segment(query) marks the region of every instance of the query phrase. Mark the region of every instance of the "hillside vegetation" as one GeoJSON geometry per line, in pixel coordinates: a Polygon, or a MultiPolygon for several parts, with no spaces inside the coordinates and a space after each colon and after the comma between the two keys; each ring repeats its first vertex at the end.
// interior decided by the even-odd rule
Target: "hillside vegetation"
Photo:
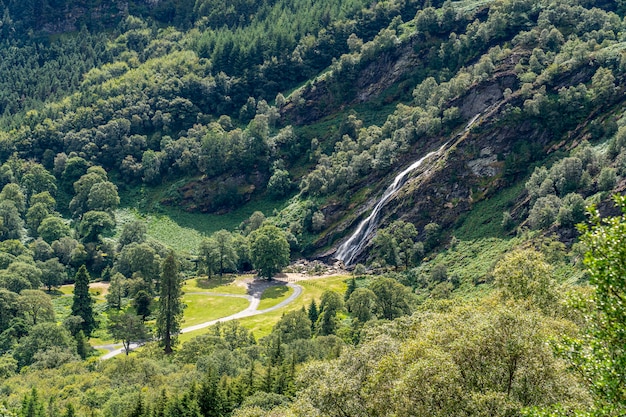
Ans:
{"type": "MultiPolygon", "coordinates": [[[[624,415],[622,234],[626,167],[626,3],[621,0],[393,0],[370,3],[362,0],[160,1],[0,1],[0,398],[0,416],[417,416],[624,415]],[[219,303],[201,292],[181,296],[181,279],[239,294],[243,290],[221,285],[227,275],[253,271],[261,279],[270,279],[285,269],[310,276],[323,273],[345,243],[401,171],[434,150],[381,210],[373,230],[349,264],[351,276],[304,282],[306,307],[220,324],[177,345],[182,316],[194,323],[231,314],[244,301],[219,303]],[[130,356],[101,362],[91,346],[112,340],[149,342],[130,356]],[[108,292],[94,300],[89,281],[104,281],[108,292]]],[[[285,295],[273,288],[260,307],[273,305],[285,295]]]]}

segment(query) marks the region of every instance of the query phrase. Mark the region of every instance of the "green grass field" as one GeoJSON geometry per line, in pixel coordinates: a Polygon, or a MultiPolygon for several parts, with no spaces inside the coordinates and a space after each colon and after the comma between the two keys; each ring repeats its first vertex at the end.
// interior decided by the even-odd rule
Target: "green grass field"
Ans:
{"type": "Polygon", "coordinates": [[[183,296],[183,301],[187,306],[184,310],[184,319],[181,327],[186,327],[195,325],[231,315],[247,308],[249,304],[247,299],[235,297],[228,297],[210,296],[199,294],[187,294],[183,296]]]}
{"type": "Polygon", "coordinates": [[[236,229],[243,221],[248,219],[255,211],[260,211],[267,216],[271,216],[274,210],[280,210],[287,204],[286,200],[277,201],[264,196],[254,198],[249,202],[233,211],[223,214],[190,213],[174,207],[169,207],[158,204],[149,204],[138,208],[133,205],[133,201],[148,201],[159,202],[164,192],[157,187],[152,192],[151,196],[143,195],[148,192],[142,188],[129,190],[121,194],[123,208],[116,211],[115,215],[118,226],[118,234],[122,229],[123,224],[135,220],[146,221],[148,236],[172,248],[177,252],[192,254],[196,253],[202,239],[221,229],[232,231],[236,229]]]}
{"type": "MultiPolygon", "coordinates": [[[[238,320],[242,325],[252,331],[257,340],[269,334],[274,326],[285,312],[292,311],[306,307],[307,309],[313,299],[319,304],[322,293],[327,289],[339,292],[343,294],[346,289],[346,281],[351,277],[347,276],[334,276],[336,277],[323,278],[300,281],[297,284],[303,288],[302,295],[288,305],[276,311],[249,317],[238,320]]],[[[263,294],[259,310],[270,307],[277,304],[291,295],[292,289],[284,290],[285,287],[272,287],[263,294]]],[[[199,335],[207,333],[208,328],[185,334],[179,336],[179,341],[183,343],[199,335]]],[[[223,314],[219,317],[224,317],[230,314],[223,314]]],[[[189,326],[186,322],[182,327],[189,326]]],[[[186,310],[185,317],[188,314],[186,310]]]]}
{"type": "MultiPolygon", "coordinates": [[[[208,292],[241,295],[247,294],[244,281],[251,279],[249,274],[241,276],[225,276],[221,281],[217,278],[209,281],[205,278],[196,278],[187,280],[183,287],[184,294],[183,301],[186,305],[183,321],[181,327],[187,327],[229,316],[247,308],[249,304],[248,299],[236,297],[215,296],[208,294],[201,294],[208,292]]],[[[349,276],[335,276],[326,278],[317,278],[297,282],[303,289],[302,295],[288,305],[276,311],[246,318],[240,320],[241,324],[252,331],[257,339],[261,338],[269,334],[272,328],[285,312],[296,310],[310,305],[311,301],[315,299],[318,305],[323,292],[328,289],[343,293],[349,276]]],[[[275,286],[264,290],[258,310],[263,310],[276,305],[289,297],[293,293],[294,289],[284,286],[275,286]]],[[[53,301],[58,318],[63,318],[69,315],[72,299],[71,295],[73,290],[71,284],[59,288],[53,301]]],[[[113,343],[104,329],[98,329],[90,340],[91,345],[100,345],[113,343]]],[[[207,332],[208,328],[180,335],[178,340],[182,343],[207,332]]],[[[99,287],[90,289],[99,304],[105,303],[104,296],[106,288],[99,287]]],[[[155,323],[148,323],[149,327],[155,323]]]]}
{"type": "Polygon", "coordinates": [[[239,321],[242,325],[252,331],[257,340],[265,336],[269,335],[273,327],[278,321],[284,313],[300,309],[304,307],[308,308],[312,300],[315,299],[318,306],[322,293],[326,290],[332,290],[343,294],[347,288],[346,281],[351,277],[347,276],[333,276],[333,277],[314,279],[297,282],[303,289],[301,296],[288,305],[278,310],[269,313],[245,318],[239,321]]]}
{"type": "Polygon", "coordinates": [[[258,310],[262,310],[273,307],[289,297],[295,291],[291,288],[286,286],[276,286],[268,288],[264,291],[262,295],[258,310]]]}

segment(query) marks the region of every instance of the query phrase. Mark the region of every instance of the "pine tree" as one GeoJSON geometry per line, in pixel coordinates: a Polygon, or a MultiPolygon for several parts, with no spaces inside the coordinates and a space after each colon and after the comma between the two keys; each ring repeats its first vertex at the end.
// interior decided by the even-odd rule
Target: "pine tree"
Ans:
{"type": "Polygon", "coordinates": [[[65,413],[64,411],[63,417],[75,417],[76,415],[75,409],[74,406],[70,403],[69,402],[66,406],[65,413]]]}
{"type": "Polygon", "coordinates": [[[272,392],[274,384],[273,366],[269,363],[266,368],[266,372],[263,383],[263,391],[267,392],[268,393],[272,392]]]}
{"type": "Polygon", "coordinates": [[[81,329],[74,337],[76,341],[77,345],[77,352],[81,359],[86,359],[89,351],[90,347],[87,341],[84,333],[81,329]]]}
{"type": "Polygon", "coordinates": [[[159,309],[157,319],[157,334],[166,354],[173,353],[172,347],[176,341],[176,336],[180,328],[183,310],[181,284],[179,277],[179,266],[172,251],[163,262],[161,278],[161,288],[159,302],[159,309]]]}
{"type": "Polygon", "coordinates": [[[250,366],[246,375],[245,378],[244,386],[246,391],[244,392],[248,395],[250,395],[255,392],[255,361],[251,359],[250,366]]]}
{"type": "Polygon", "coordinates": [[[26,394],[22,403],[22,407],[19,414],[18,413],[19,417],[45,417],[46,413],[45,412],[43,403],[40,400],[36,388],[33,388],[30,395],[26,394]]]}
{"type": "Polygon", "coordinates": [[[165,415],[165,410],[167,405],[168,399],[167,393],[165,389],[162,389],[161,393],[154,406],[152,409],[151,416],[154,417],[164,417],[165,415]]]}
{"type": "Polygon", "coordinates": [[[316,300],[312,300],[308,310],[308,316],[311,321],[312,325],[312,328],[314,328],[315,324],[316,323],[319,316],[319,313],[317,305],[315,301],[316,300]]]}
{"type": "Polygon", "coordinates": [[[81,323],[82,329],[86,336],[90,335],[92,331],[96,327],[96,323],[92,307],[94,301],[89,292],[89,284],[90,276],[84,264],[79,269],[75,277],[75,283],[73,301],[71,311],[71,315],[80,317],[84,320],[82,324],[81,323]]]}
{"type": "MultiPolygon", "coordinates": [[[[48,402],[47,411],[47,416],[50,417],[57,417],[61,416],[60,412],[56,404],[55,399],[54,397],[51,397],[48,402]]],[[[2,415],[1,413],[0,411],[0,415],[2,415]]]]}
{"type": "Polygon", "coordinates": [[[198,406],[199,404],[201,414],[205,417],[218,417],[222,416],[222,403],[223,401],[222,394],[219,389],[219,381],[215,371],[211,368],[201,385],[200,390],[198,393],[198,406]]]}
{"type": "Polygon", "coordinates": [[[355,277],[353,276],[349,282],[345,293],[344,296],[344,301],[347,301],[356,288],[357,288],[356,281],[355,277]]]}
{"type": "Polygon", "coordinates": [[[146,415],[144,405],[143,398],[141,394],[142,393],[140,393],[131,411],[127,416],[130,417],[142,417],[146,415]]]}

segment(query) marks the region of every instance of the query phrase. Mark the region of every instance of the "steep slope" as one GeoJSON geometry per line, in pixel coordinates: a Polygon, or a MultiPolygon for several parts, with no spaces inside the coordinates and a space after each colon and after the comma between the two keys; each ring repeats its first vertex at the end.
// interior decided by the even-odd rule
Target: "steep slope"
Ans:
{"type": "MultiPolygon", "coordinates": [[[[332,91],[341,91],[354,108],[364,99],[374,103],[390,93],[390,86],[411,78],[419,81],[406,105],[400,105],[381,127],[367,126],[359,120],[358,110],[351,118],[353,129],[334,136],[334,151],[321,157],[316,169],[304,179],[301,187],[305,195],[326,200],[320,207],[330,228],[314,246],[337,248],[338,236],[353,231],[397,173],[417,159],[452,139],[453,144],[428,173],[410,181],[384,209],[381,226],[388,225],[392,220],[403,219],[415,224],[425,240],[425,225],[435,222],[450,235],[476,203],[526,179],[535,165],[566,156],[577,144],[611,138],[616,132],[624,107],[624,45],[618,35],[623,23],[617,15],[563,4],[543,6],[519,1],[484,9],[478,7],[468,15],[456,14],[456,26],[462,27],[462,32],[447,32],[437,41],[427,29],[425,21],[442,31],[446,9],[419,12],[415,20],[380,33],[375,40],[364,45],[361,51],[346,55],[314,83],[297,91],[284,108],[285,117],[297,123],[309,123],[335,113],[337,101],[332,91]],[[475,116],[480,116],[468,133],[456,138],[456,133],[475,116]],[[449,76],[428,77],[428,70],[443,69],[449,76]],[[340,198],[347,192],[357,198],[340,198]],[[373,177],[383,180],[373,185],[373,177]],[[426,58],[439,57],[439,63],[426,58]],[[364,86],[364,78],[373,82],[364,86]]],[[[587,172],[589,184],[578,183],[543,194],[556,194],[561,198],[574,191],[589,197],[602,190],[594,185],[603,166],[613,166],[614,151],[608,158],[594,156],[597,166],[589,168],[586,160],[577,175],[587,172]]],[[[507,202],[518,223],[524,222],[537,196],[531,199],[507,202]]]]}

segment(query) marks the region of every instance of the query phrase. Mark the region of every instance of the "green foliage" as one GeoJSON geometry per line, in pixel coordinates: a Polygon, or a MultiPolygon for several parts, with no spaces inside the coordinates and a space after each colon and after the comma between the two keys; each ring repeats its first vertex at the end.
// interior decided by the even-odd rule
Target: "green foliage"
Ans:
{"type": "Polygon", "coordinates": [[[407,293],[407,289],[401,284],[392,278],[386,278],[380,277],[370,283],[369,288],[376,297],[376,308],[381,318],[391,320],[402,315],[407,314],[411,311],[409,304],[409,297],[407,293]]]}
{"type": "Polygon", "coordinates": [[[145,291],[141,290],[137,292],[137,293],[133,299],[132,305],[137,315],[141,317],[144,322],[146,317],[150,315],[151,311],[152,297],[145,291]]]}
{"type": "Polygon", "coordinates": [[[18,296],[16,293],[4,288],[0,288],[0,332],[2,332],[9,328],[12,322],[12,319],[19,316],[19,309],[18,296]]]}
{"type": "Polygon", "coordinates": [[[144,319],[139,315],[132,312],[122,312],[122,313],[109,314],[109,319],[108,330],[116,341],[122,341],[126,355],[128,355],[130,351],[130,344],[133,342],[141,343],[149,338],[149,333],[144,323],[144,319]]]}
{"type": "Polygon", "coordinates": [[[176,343],[177,336],[180,326],[184,306],[181,300],[181,280],[179,270],[179,264],[175,257],[174,253],[170,253],[163,262],[160,284],[160,295],[158,303],[157,324],[157,336],[167,355],[173,352],[172,346],[176,343]]]}
{"type": "Polygon", "coordinates": [[[135,220],[124,224],[120,235],[118,239],[118,249],[121,250],[125,246],[131,243],[142,243],[146,241],[147,227],[145,222],[135,220]]]}
{"type": "Polygon", "coordinates": [[[126,280],[124,276],[119,273],[114,273],[111,278],[110,283],[106,297],[107,305],[111,308],[118,310],[122,309],[122,299],[125,293],[126,280]]]}
{"type": "Polygon", "coordinates": [[[219,255],[217,242],[212,238],[207,238],[202,241],[198,250],[199,254],[198,263],[198,272],[207,275],[210,280],[219,269],[219,255]]]}
{"type": "Polygon", "coordinates": [[[558,287],[552,277],[553,273],[552,268],[545,260],[542,254],[532,249],[515,250],[507,254],[496,265],[493,272],[496,286],[502,290],[504,296],[520,301],[528,301],[530,305],[541,309],[548,314],[557,310],[556,305],[558,298],[558,287]]]}
{"type": "Polygon", "coordinates": [[[258,271],[259,276],[269,279],[289,263],[290,250],[289,245],[282,230],[275,226],[268,223],[253,231],[249,236],[250,254],[253,265],[258,271]]]}
{"type": "Polygon", "coordinates": [[[32,327],[27,336],[21,339],[19,345],[15,348],[14,357],[17,359],[19,368],[41,361],[44,367],[55,367],[78,358],[76,351],[76,343],[67,330],[53,322],[45,322],[32,327]]]}
{"type": "Polygon", "coordinates": [[[342,298],[336,291],[327,290],[322,293],[319,310],[319,315],[316,324],[317,335],[325,336],[335,334],[339,325],[339,321],[336,315],[344,308],[344,303],[342,298]]]}
{"type": "Polygon", "coordinates": [[[296,340],[306,340],[310,338],[312,333],[311,332],[312,323],[307,313],[302,310],[298,310],[285,313],[272,329],[272,335],[278,336],[283,343],[290,343],[296,340]]]}
{"type": "Polygon", "coordinates": [[[365,288],[357,288],[350,296],[346,303],[347,310],[360,322],[364,323],[371,319],[376,311],[378,302],[378,299],[376,295],[372,290],[365,288]]]}
{"type": "MultiPolygon", "coordinates": [[[[386,228],[379,229],[372,242],[373,246],[372,255],[374,261],[383,266],[393,266],[397,269],[401,264],[407,269],[413,265],[416,255],[420,252],[419,247],[415,241],[418,233],[414,225],[398,219],[386,228]]],[[[433,234],[432,226],[428,226],[427,236],[433,239],[433,234]]]]}
{"type": "Polygon", "coordinates": [[[579,391],[575,378],[564,369],[561,361],[554,358],[545,338],[567,328],[565,323],[546,319],[525,307],[495,304],[492,300],[481,300],[480,306],[470,304],[446,307],[442,312],[427,311],[369,333],[367,342],[353,350],[348,350],[336,360],[306,364],[298,376],[299,394],[290,409],[297,414],[299,409],[328,415],[372,415],[391,412],[399,416],[445,416],[461,412],[470,415],[504,415],[517,413],[530,402],[565,402],[569,404],[584,404],[586,399],[579,391]]]}
{"type": "MultiPolygon", "coordinates": [[[[189,1],[129,2],[129,13],[152,17],[147,21],[127,14],[120,3],[41,2],[9,0],[0,20],[0,187],[0,351],[9,352],[33,370],[14,377],[16,362],[0,356],[1,391],[16,412],[30,386],[41,386],[42,397],[58,398],[67,415],[228,415],[242,403],[241,415],[516,415],[526,406],[562,403],[563,415],[587,400],[561,361],[552,357],[545,341],[573,328],[556,318],[555,287],[549,275],[576,277],[557,244],[538,253],[518,250],[495,262],[516,242],[499,239],[529,214],[528,224],[537,228],[569,228],[581,220],[585,197],[614,189],[624,174],[620,112],[623,99],[623,19],[605,10],[623,11],[623,2],[577,1],[390,1],[371,4],[360,1],[189,1]],[[260,276],[270,278],[289,262],[289,249],[309,251],[333,242],[332,233],[345,214],[370,197],[376,181],[389,176],[398,163],[459,128],[486,96],[493,112],[469,131],[457,145],[463,156],[478,153],[470,142],[475,136],[501,142],[499,132],[521,132],[522,139],[498,148],[494,176],[449,179],[459,183],[441,220],[437,213],[414,213],[423,238],[425,250],[442,249],[433,262],[410,269],[423,254],[413,224],[396,222],[380,230],[370,257],[375,263],[409,271],[398,279],[412,285],[427,303],[414,317],[404,317],[414,308],[410,291],[392,279],[370,276],[366,288],[350,287],[345,299],[350,316],[343,320],[340,295],[323,294],[319,313],[314,300],[307,312],[286,312],[267,342],[257,347],[244,330],[228,323],[164,362],[149,346],[136,358],[89,365],[71,363],[88,352],[75,322],[70,342],[52,340],[61,333],[31,308],[48,304],[28,302],[42,282],[50,291],[68,271],[112,277],[107,302],[112,309],[123,309],[124,298],[142,295],[157,283],[180,299],[176,261],[159,265],[166,252],[153,238],[193,257],[197,253],[208,275],[257,267],[260,276]],[[489,281],[492,274],[505,297],[486,301],[484,306],[432,300],[474,291],[474,284],[489,281]],[[118,188],[126,205],[146,215],[147,227],[130,223],[117,237],[117,251],[109,238],[116,226],[111,214],[119,206],[118,188]],[[559,161],[571,141],[587,135],[599,141],[616,133],[606,155],[584,144],[559,161]],[[273,228],[254,209],[269,215],[292,190],[292,178],[302,191],[274,221],[289,233],[273,228]],[[549,149],[555,161],[551,168],[538,168],[526,184],[531,201],[520,200],[520,184],[498,191],[526,176],[549,149]],[[471,204],[471,212],[457,222],[447,251],[442,246],[450,225],[471,204]],[[343,343],[332,333],[361,344],[338,358],[343,343]],[[81,32],[56,36],[38,34],[78,28],[81,32]],[[99,36],[98,26],[113,27],[118,20],[121,25],[99,36]],[[33,334],[52,342],[36,347],[33,334]],[[371,320],[376,317],[390,320],[380,327],[371,320]],[[217,230],[233,230],[247,217],[236,235],[217,230]],[[225,216],[204,213],[233,209],[225,216]],[[310,358],[324,361],[299,367],[310,358]],[[55,210],[75,220],[68,224],[55,210]],[[276,96],[276,108],[265,101],[276,96]],[[212,237],[201,246],[202,235],[212,237]]],[[[618,356],[601,344],[568,351],[592,357],[576,363],[593,379],[618,356]]],[[[157,327],[166,352],[179,329],[180,304],[160,306],[157,327]]],[[[620,382],[611,376],[598,379],[617,393],[620,382]]],[[[388,218],[406,218],[399,211],[388,218]]]]}
{"type": "Polygon", "coordinates": [[[311,322],[313,327],[317,321],[319,317],[319,312],[317,304],[315,300],[316,299],[312,299],[307,311],[307,313],[308,317],[311,322]]]}
{"type": "Polygon", "coordinates": [[[80,317],[84,320],[81,324],[82,329],[86,335],[90,335],[92,331],[96,328],[96,322],[93,310],[94,301],[89,291],[89,286],[90,276],[84,264],[79,269],[76,274],[74,279],[75,283],[74,285],[73,300],[71,311],[72,315],[80,317]]]}
{"type": "Polygon", "coordinates": [[[157,279],[160,274],[161,262],[161,258],[152,246],[147,243],[132,243],[125,246],[119,253],[113,268],[113,272],[119,272],[127,278],[140,278],[144,280],[146,291],[153,292],[153,282],[157,279]]]}
{"type": "Polygon", "coordinates": [[[276,169],[273,173],[268,182],[267,186],[267,190],[269,193],[277,198],[281,198],[289,194],[291,190],[292,186],[290,177],[288,171],[280,169],[276,169]]]}
{"type": "Polygon", "coordinates": [[[234,271],[238,261],[238,255],[235,249],[232,235],[226,230],[221,230],[212,235],[215,242],[217,257],[217,261],[218,271],[221,278],[226,270],[234,271]]]}
{"type": "Polygon", "coordinates": [[[46,413],[45,414],[44,406],[43,402],[39,398],[38,391],[34,388],[33,388],[30,395],[26,395],[22,403],[22,407],[19,413],[20,417],[45,417],[46,413]]]}
{"type": "Polygon", "coordinates": [[[57,287],[64,283],[67,280],[68,276],[66,269],[66,267],[59,262],[58,258],[51,258],[41,262],[36,263],[38,267],[42,273],[41,280],[43,285],[47,287],[49,293],[53,287],[57,287]]]}
{"type": "Polygon", "coordinates": [[[544,197],[540,197],[535,203],[529,213],[528,220],[531,227],[535,229],[546,229],[552,225],[556,220],[561,207],[561,200],[556,195],[550,194],[544,197]]]}
{"type": "Polygon", "coordinates": [[[355,277],[353,276],[348,282],[347,289],[346,287],[346,291],[344,294],[344,301],[347,301],[351,294],[357,289],[357,285],[355,277]]]}
{"type": "Polygon", "coordinates": [[[62,238],[70,235],[70,228],[66,221],[62,218],[53,216],[49,216],[44,218],[41,222],[37,230],[38,235],[45,241],[50,244],[62,238]]]}
{"type": "Polygon", "coordinates": [[[584,234],[582,240],[588,249],[584,261],[589,273],[589,280],[593,287],[591,299],[579,305],[583,312],[589,315],[589,322],[585,334],[579,339],[573,338],[567,339],[560,352],[583,376],[594,399],[594,406],[590,415],[622,415],[626,406],[623,387],[626,382],[622,372],[626,359],[623,351],[624,341],[624,325],[626,318],[626,311],[623,306],[624,288],[624,247],[622,239],[626,229],[626,199],[622,196],[616,195],[614,199],[616,206],[623,212],[620,216],[601,218],[599,212],[592,206],[590,210],[591,224],[579,227],[584,234]]]}
{"type": "Polygon", "coordinates": [[[52,303],[50,297],[42,291],[38,290],[22,290],[19,296],[18,301],[22,313],[30,325],[36,325],[39,323],[49,321],[55,321],[55,315],[52,303]]]}
{"type": "Polygon", "coordinates": [[[98,242],[101,238],[101,234],[111,232],[115,226],[115,221],[109,213],[102,211],[89,211],[85,213],[80,222],[79,229],[79,233],[85,242],[98,242]]]}

